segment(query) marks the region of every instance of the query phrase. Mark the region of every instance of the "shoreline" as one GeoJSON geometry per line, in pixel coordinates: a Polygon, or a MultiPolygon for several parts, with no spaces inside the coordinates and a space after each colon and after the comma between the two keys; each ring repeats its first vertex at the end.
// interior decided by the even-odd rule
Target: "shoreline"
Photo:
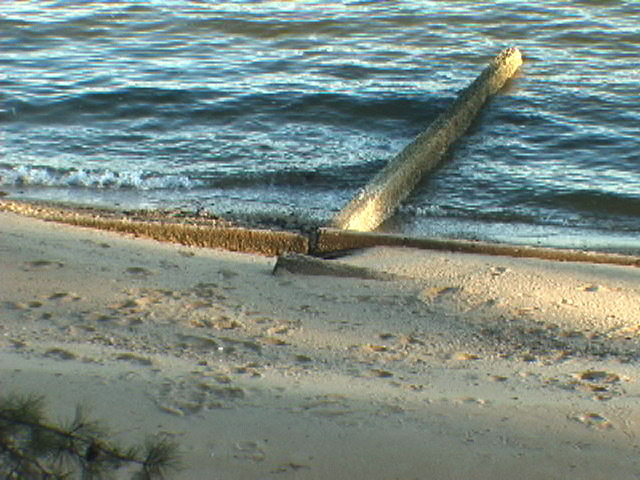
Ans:
{"type": "Polygon", "coordinates": [[[501,256],[635,266],[640,266],[640,256],[631,251],[627,252],[583,250],[564,248],[540,247],[527,245],[446,238],[415,237],[399,234],[347,231],[324,227],[311,223],[301,223],[293,219],[287,222],[270,222],[266,219],[226,219],[222,217],[179,211],[118,210],[85,206],[75,206],[53,202],[15,201],[0,198],[0,211],[8,211],[40,219],[73,225],[132,234],[179,244],[262,254],[271,256],[289,253],[299,253],[317,256],[330,256],[335,253],[377,246],[396,246],[430,250],[501,256]]]}
{"type": "Polygon", "coordinates": [[[11,279],[0,288],[0,358],[0,392],[45,393],[52,418],[69,418],[77,402],[86,402],[124,443],[134,443],[150,433],[160,433],[180,442],[185,468],[172,478],[188,480],[216,476],[227,479],[412,478],[481,479],[508,478],[516,468],[523,478],[634,478],[639,474],[640,396],[640,270],[634,267],[420,250],[404,247],[371,247],[339,257],[339,263],[383,274],[375,279],[274,272],[274,257],[175,244],[40,220],[0,211],[0,277],[11,279]]]}

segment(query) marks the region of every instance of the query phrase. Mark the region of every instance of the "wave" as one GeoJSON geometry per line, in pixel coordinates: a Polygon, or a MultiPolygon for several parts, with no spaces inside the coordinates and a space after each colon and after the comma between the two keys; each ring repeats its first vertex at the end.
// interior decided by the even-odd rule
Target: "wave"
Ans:
{"type": "Polygon", "coordinates": [[[37,97],[39,99],[8,98],[3,101],[4,107],[0,114],[0,122],[26,122],[50,124],[62,124],[75,123],[85,119],[89,116],[100,120],[129,119],[139,117],[154,117],[161,113],[164,107],[192,105],[197,101],[189,90],[181,90],[150,88],[127,88],[110,91],[77,93],[73,95],[63,95],[53,94],[37,97]]]}
{"type": "Polygon", "coordinates": [[[369,164],[346,165],[339,167],[305,168],[278,170],[270,170],[258,172],[239,172],[216,176],[210,176],[206,179],[200,178],[200,182],[211,188],[224,189],[267,187],[294,188],[299,191],[312,190],[319,191],[354,190],[366,184],[377,171],[380,166],[369,164]]]}
{"type": "Polygon", "coordinates": [[[19,167],[0,167],[0,185],[8,187],[67,187],[101,189],[128,189],[149,190],[172,189],[192,189],[197,187],[200,183],[185,176],[151,176],[138,171],[122,172],[116,172],[109,170],[90,170],[84,169],[60,170],[44,167],[17,166],[19,167]]]}
{"type": "Polygon", "coordinates": [[[462,219],[486,222],[514,223],[532,224],[540,222],[540,218],[532,212],[528,213],[523,211],[518,211],[514,209],[496,207],[489,209],[480,210],[473,208],[464,208],[456,206],[437,204],[426,206],[407,205],[400,206],[400,214],[406,217],[442,219],[462,219]]]}
{"type": "Polygon", "coordinates": [[[369,165],[349,165],[339,168],[273,170],[260,172],[210,173],[192,176],[184,175],[168,175],[152,174],[139,171],[122,171],[118,172],[111,170],[69,169],[61,170],[48,167],[19,166],[13,167],[0,165],[0,186],[11,187],[59,187],[105,189],[169,190],[182,189],[189,190],[202,189],[229,190],[261,188],[265,187],[292,188],[303,190],[330,191],[337,190],[354,190],[369,179],[376,168],[369,165]]]}
{"type": "Polygon", "coordinates": [[[528,201],[507,201],[504,205],[465,207],[444,202],[427,205],[403,205],[400,209],[399,214],[410,221],[431,219],[436,220],[466,220],[483,224],[511,224],[582,228],[612,232],[620,232],[635,233],[640,232],[640,198],[607,192],[585,191],[555,193],[551,192],[529,196],[528,201]]]}
{"type": "Polygon", "coordinates": [[[0,122],[7,123],[21,122],[50,125],[55,124],[71,124],[89,121],[100,121],[133,120],[139,118],[153,118],[156,125],[165,122],[166,126],[224,124],[249,118],[268,123],[309,122],[319,124],[342,125],[351,129],[377,130],[386,131],[392,129],[408,130],[412,136],[446,108],[451,99],[439,97],[400,95],[395,94],[371,96],[331,93],[303,92],[253,93],[242,95],[227,94],[223,91],[203,89],[196,90],[141,87],[132,87],[101,92],[86,92],[63,96],[53,94],[32,99],[4,97],[0,114],[0,122]]]}
{"type": "MultiPolygon", "coordinates": [[[[585,190],[579,190],[559,194],[547,199],[546,203],[558,208],[566,208],[580,213],[584,215],[601,216],[620,216],[633,217],[640,221],[640,197],[630,196],[608,192],[585,190]]],[[[638,222],[638,230],[640,230],[640,222],[638,222]]]]}

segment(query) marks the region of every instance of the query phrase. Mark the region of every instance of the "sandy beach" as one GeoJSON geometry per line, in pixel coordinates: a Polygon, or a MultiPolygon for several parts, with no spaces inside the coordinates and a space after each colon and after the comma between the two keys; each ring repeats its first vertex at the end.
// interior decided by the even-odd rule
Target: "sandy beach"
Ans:
{"type": "Polygon", "coordinates": [[[88,405],[124,443],[140,441],[148,433],[165,435],[180,443],[184,466],[172,479],[568,479],[639,479],[640,475],[640,268],[631,266],[600,265],[389,247],[367,248],[330,261],[375,273],[372,278],[280,272],[274,274],[275,257],[185,246],[39,220],[0,211],[0,392],[45,394],[52,419],[70,418],[78,401],[88,405]]]}

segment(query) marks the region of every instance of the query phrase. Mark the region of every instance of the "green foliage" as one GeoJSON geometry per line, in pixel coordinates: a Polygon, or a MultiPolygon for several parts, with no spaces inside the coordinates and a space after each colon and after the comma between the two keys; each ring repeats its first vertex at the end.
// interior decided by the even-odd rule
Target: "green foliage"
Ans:
{"type": "Polygon", "coordinates": [[[124,449],[108,441],[106,429],[97,421],[90,419],[85,408],[78,406],[74,416],[66,425],[60,426],[48,423],[44,413],[44,396],[9,396],[0,398],[0,480],[63,480],[71,479],[94,480],[112,478],[116,473],[131,472],[131,478],[138,480],[161,480],[168,472],[179,468],[178,445],[165,437],[148,438],[143,445],[124,449]]]}

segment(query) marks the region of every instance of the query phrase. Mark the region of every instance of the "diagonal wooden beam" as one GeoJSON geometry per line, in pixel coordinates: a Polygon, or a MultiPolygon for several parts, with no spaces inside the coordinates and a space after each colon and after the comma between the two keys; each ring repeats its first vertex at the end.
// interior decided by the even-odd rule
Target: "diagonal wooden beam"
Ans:
{"type": "Polygon", "coordinates": [[[466,131],[489,97],[497,92],[522,64],[522,57],[518,48],[513,47],[504,50],[497,55],[474,82],[461,92],[455,102],[410,144],[388,163],[386,167],[371,180],[334,219],[332,223],[333,227],[346,230],[367,231],[373,230],[392,214],[399,203],[406,198],[423,176],[438,164],[449,147],[454,142],[466,131]]]}

